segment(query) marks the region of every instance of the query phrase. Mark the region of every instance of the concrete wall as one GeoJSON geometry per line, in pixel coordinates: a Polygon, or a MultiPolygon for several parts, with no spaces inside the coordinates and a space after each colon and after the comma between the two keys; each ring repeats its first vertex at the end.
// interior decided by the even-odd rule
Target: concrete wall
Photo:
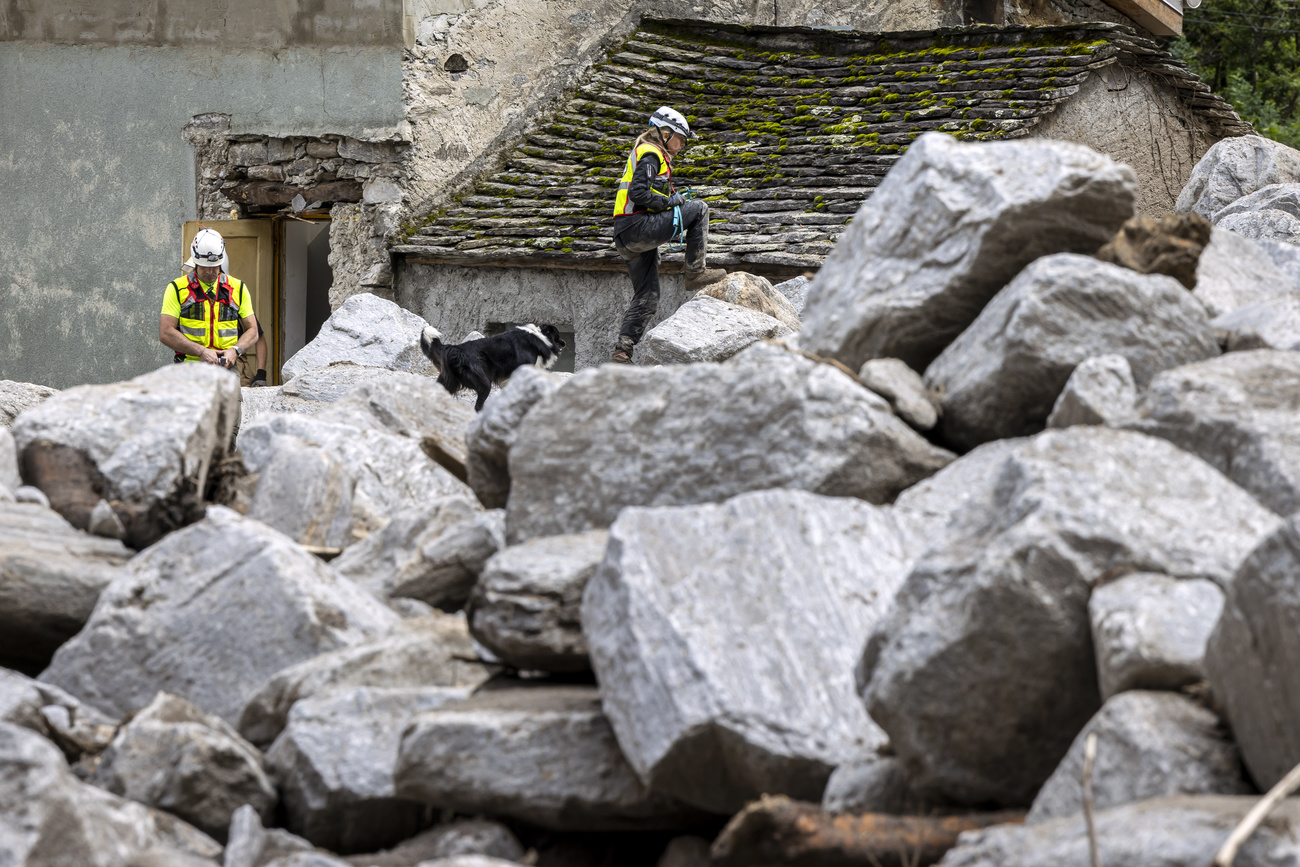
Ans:
{"type": "MultiPolygon", "coordinates": [[[[361,138],[380,138],[403,121],[399,16],[392,17],[398,46],[302,47],[274,51],[237,51],[208,46],[132,45],[73,46],[16,41],[0,42],[0,250],[0,377],[62,387],[131,377],[167,361],[171,354],[157,342],[157,321],[163,286],[179,272],[182,222],[195,218],[195,170],[192,150],[181,131],[195,114],[229,113],[232,132],[302,135],[344,133],[361,138]]],[[[38,5],[38,0],[7,0],[4,27],[15,30],[13,10],[38,5]]],[[[356,1],[352,5],[383,10],[391,0],[356,1]]],[[[18,30],[26,36],[35,27],[25,17],[18,30]]],[[[218,18],[219,2],[202,7],[218,18]]],[[[319,4],[269,4],[273,8],[319,4]]]]}
{"type": "Polygon", "coordinates": [[[1101,70],[1088,79],[1077,94],[1033,128],[1033,136],[1079,142],[1133,167],[1139,181],[1138,213],[1156,216],[1171,211],[1194,166],[1215,140],[1204,121],[1196,117],[1179,102],[1173,90],[1146,73],[1115,64],[1101,70]]]}
{"type": "MultiPolygon", "coordinates": [[[[456,342],[475,329],[485,333],[490,322],[530,322],[556,325],[559,330],[575,332],[576,370],[607,362],[633,291],[626,272],[415,265],[399,262],[397,270],[397,302],[425,319],[456,342]]],[[[661,274],[661,301],[652,327],[673,313],[688,299],[681,274],[661,274]]]]}

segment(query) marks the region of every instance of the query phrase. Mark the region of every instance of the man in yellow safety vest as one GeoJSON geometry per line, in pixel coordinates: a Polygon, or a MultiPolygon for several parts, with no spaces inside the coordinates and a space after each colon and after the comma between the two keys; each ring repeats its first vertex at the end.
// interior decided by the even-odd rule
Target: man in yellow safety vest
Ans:
{"type": "Polygon", "coordinates": [[[222,272],[227,260],[224,239],[214,229],[201,229],[195,237],[191,249],[194,272],[180,277],[169,283],[165,291],[160,319],[159,340],[175,353],[174,361],[200,361],[235,369],[236,361],[257,344],[259,332],[249,291],[242,282],[222,272]]]}

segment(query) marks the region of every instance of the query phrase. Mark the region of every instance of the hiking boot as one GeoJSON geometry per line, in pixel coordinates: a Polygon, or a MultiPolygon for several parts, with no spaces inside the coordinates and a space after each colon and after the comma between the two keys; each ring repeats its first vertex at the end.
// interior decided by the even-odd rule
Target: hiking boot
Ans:
{"type": "Polygon", "coordinates": [[[687,269],[683,272],[685,276],[685,287],[688,292],[695,293],[708,286],[725,279],[727,272],[721,268],[703,268],[698,270],[687,269]]]}
{"type": "Polygon", "coordinates": [[[610,357],[611,363],[626,364],[632,364],[632,354],[635,344],[629,337],[621,335],[620,336],[610,357]]]}

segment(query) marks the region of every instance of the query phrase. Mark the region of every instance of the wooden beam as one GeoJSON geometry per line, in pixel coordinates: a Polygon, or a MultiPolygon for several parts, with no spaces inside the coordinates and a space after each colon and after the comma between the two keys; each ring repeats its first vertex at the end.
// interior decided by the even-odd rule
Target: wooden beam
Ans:
{"type": "MultiPolygon", "coordinates": [[[[1108,5],[1135,21],[1153,34],[1159,36],[1181,36],[1183,27],[1183,14],[1161,0],[1106,0],[1108,5]]],[[[1173,0],[1175,4],[1180,0],[1173,0]]]]}

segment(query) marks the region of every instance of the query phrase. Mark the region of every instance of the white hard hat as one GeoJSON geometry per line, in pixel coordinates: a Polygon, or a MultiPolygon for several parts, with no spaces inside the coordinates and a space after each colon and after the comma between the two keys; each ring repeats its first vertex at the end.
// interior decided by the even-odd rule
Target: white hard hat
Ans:
{"type": "Polygon", "coordinates": [[[204,228],[197,233],[191,245],[191,256],[186,264],[192,267],[203,266],[220,266],[224,268],[227,264],[226,245],[221,235],[213,229],[204,228]]]}
{"type": "Polygon", "coordinates": [[[689,139],[694,137],[686,118],[679,112],[669,107],[664,106],[656,110],[649,120],[650,126],[664,127],[689,139]]]}

